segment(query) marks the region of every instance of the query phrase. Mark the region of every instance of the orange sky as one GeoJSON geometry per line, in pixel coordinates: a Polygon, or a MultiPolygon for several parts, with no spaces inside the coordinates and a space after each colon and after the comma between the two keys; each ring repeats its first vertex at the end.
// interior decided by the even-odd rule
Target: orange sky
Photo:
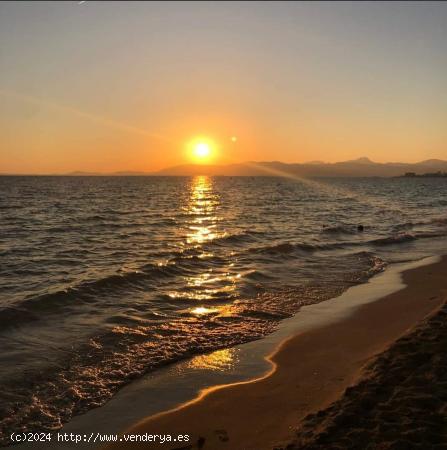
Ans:
{"type": "Polygon", "coordinates": [[[406,4],[294,3],[248,3],[192,2],[184,3],[67,2],[8,2],[0,4],[0,173],[48,173],[80,170],[105,172],[123,170],[151,171],[193,160],[188,142],[201,135],[213,142],[213,157],[205,162],[220,163],[271,160],[298,162],[321,160],[331,162],[366,156],[378,162],[399,161],[414,162],[430,158],[447,159],[447,97],[445,88],[447,3],[406,4]]]}

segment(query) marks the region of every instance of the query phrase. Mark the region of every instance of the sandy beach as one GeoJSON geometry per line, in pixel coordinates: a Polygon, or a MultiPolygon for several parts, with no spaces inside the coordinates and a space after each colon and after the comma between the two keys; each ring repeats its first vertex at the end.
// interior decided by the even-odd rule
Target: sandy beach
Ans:
{"type": "Polygon", "coordinates": [[[286,450],[320,450],[329,448],[340,449],[370,448],[375,449],[445,449],[447,445],[446,409],[447,397],[447,388],[445,376],[447,372],[447,364],[445,353],[447,346],[447,303],[436,313],[421,323],[415,330],[401,338],[371,364],[366,375],[360,383],[346,390],[342,398],[326,409],[307,416],[298,430],[295,442],[285,446],[286,450]]]}
{"type": "MultiPolygon", "coordinates": [[[[173,410],[150,417],[132,427],[125,433],[188,434],[192,437],[188,445],[153,444],[153,448],[190,449],[232,449],[259,450],[277,448],[300,448],[304,438],[298,434],[300,441],[296,441],[298,432],[302,427],[307,433],[305,440],[317,439],[318,431],[326,426],[322,419],[318,429],[309,435],[309,424],[316,420],[313,415],[302,422],[306,416],[328,407],[340,398],[346,389],[367,377],[371,377],[371,364],[376,363],[376,372],[380,372],[380,362],[386,350],[398,352],[401,358],[405,358],[407,353],[417,352],[419,347],[401,345],[388,349],[395,341],[411,331],[424,319],[438,311],[444,302],[446,293],[445,275],[447,268],[447,258],[443,258],[440,262],[407,271],[403,275],[406,288],[359,308],[351,315],[335,323],[296,335],[282,344],[270,358],[273,364],[273,370],[263,378],[250,382],[209,389],[205,391],[196,399],[173,410]]],[[[431,326],[437,320],[425,322],[426,331],[416,335],[418,340],[432,336],[431,326]]],[[[126,442],[120,445],[116,444],[109,448],[140,448],[144,444],[126,442]]],[[[330,413],[321,412],[318,417],[327,417],[330,413]]],[[[397,380],[390,378],[391,390],[397,380]]],[[[375,442],[381,442],[380,432],[375,442]]],[[[146,441],[146,448],[151,448],[146,441]]],[[[342,433],[340,425],[338,433],[342,433]]]]}

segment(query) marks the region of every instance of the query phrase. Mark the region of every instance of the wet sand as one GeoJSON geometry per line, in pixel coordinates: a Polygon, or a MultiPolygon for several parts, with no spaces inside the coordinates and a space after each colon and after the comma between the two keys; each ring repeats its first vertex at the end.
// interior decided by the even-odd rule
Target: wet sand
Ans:
{"type": "Polygon", "coordinates": [[[447,258],[443,258],[441,262],[407,271],[403,276],[406,288],[369,304],[361,306],[351,315],[335,323],[296,335],[284,343],[271,357],[274,369],[263,378],[249,382],[209,389],[201,394],[199,398],[176,409],[150,417],[131,428],[125,433],[186,434],[191,436],[191,445],[179,444],[166,444],[130,443],[114,444],[112,448],[144,448],[260,450],[285,447],[296,438],[296,431],[304,417],[311,413],[325,408],[341,397],[346,388],[356,383],[365,373],[364,368],[372,362],[375,356],[383,352],[395,341],[414,327],[423,319],[438,309],[443,304],[446,293],[447,258]]]}

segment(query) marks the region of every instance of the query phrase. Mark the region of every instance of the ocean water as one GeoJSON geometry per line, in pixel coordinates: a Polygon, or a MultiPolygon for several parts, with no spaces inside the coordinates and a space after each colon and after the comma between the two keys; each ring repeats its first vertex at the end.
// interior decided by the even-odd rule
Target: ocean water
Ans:
{"type": "Polygon", "coordinates": [[[19,177],[0,177],[0,432],[6,445],[10,431],[55,430],[74,415],[103,404],[121,387],[145,373],[179,359],[261,338],[275,329],[281,320],[295,314],[301,306],[326,300],[386,269],[387,265],[445,252],[447,240],[447,181],[443,179],[333,179],[305,180],[271,177],[19,177]]]}

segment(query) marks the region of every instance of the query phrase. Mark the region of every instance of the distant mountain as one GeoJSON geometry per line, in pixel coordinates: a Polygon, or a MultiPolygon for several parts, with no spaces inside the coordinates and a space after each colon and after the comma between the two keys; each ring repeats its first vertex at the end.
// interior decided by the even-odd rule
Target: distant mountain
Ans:
{"type": "Polygon", "coordinates": [[[94,172],[75,171],[68,173],[67,173],[63,175],[70,176],[95,176],[102,175],[101,173],[95,172],[94,172]]]}
{"type": "Polygon", "coordinates": [[[310,177],[387,177],[400,176],[407,172],[413,172],[417,174],[423,174],[429,172],[447,171],[447,161],[431,159],[417,163],[376,163],[365,157],[353,160],[334,163],[327,163],[315,161],[301,164],[289,164],[276,161],[268,162],[248,162],[239,164],[219,165],[203,165],[191,164],[176,166],[159,171],[153,175],[215,175],[238,176],[265,176],[272,175],[310,177]]]}
{"type": "Polygon", "coordinates": [[[111,174],[111,175],[118,176],[146,176],[151,174],[151,173],[140,171],[119,171],[111,174]]]}
{"type": "Polygon", "coordinates": [[[425,167],[445,167],[446,163],[447,162],[442,160],[436,159],[430,159],[420,162],[419,164],[424,166],[425,167]]]}
{"type": "Polygon", "coordinates": [[[376,164],[367,157],[361,157],[353,160],[351,160],[346,161],[343,163],[349,163],[366,164],[376,164]]]}
{"type": "Polygon", "coordinates": [[[375,162],[366,157],[362,157],[357,159],[333,163],[327,163],[319,161],[313,161],[305,163],[285,163],[278,161],[255,162],[221,165],[211,165],[185,164],[164,169],[157,172],[127,171],[122,171],[110,173],[86,172],[79,171],[63,174],[71,176],[186,176],[203,175],[226,176],[263,176],[318,177],[389,177],[400,176],[406,173],[413,173],[417,175],[440,172],[447,172],[447,161],[436,159],[431,159],[415,163],[402,163],[398,162],[380,163],[375,162]]]}
{"type": "Polygon", "coordinates": [[[108,173],[95,172],[73,171],[75,172],[70,172],[63,175],[70,176],[145,176],[153,174],[149,172],[135,171],[120,171],[108,173]]]}

